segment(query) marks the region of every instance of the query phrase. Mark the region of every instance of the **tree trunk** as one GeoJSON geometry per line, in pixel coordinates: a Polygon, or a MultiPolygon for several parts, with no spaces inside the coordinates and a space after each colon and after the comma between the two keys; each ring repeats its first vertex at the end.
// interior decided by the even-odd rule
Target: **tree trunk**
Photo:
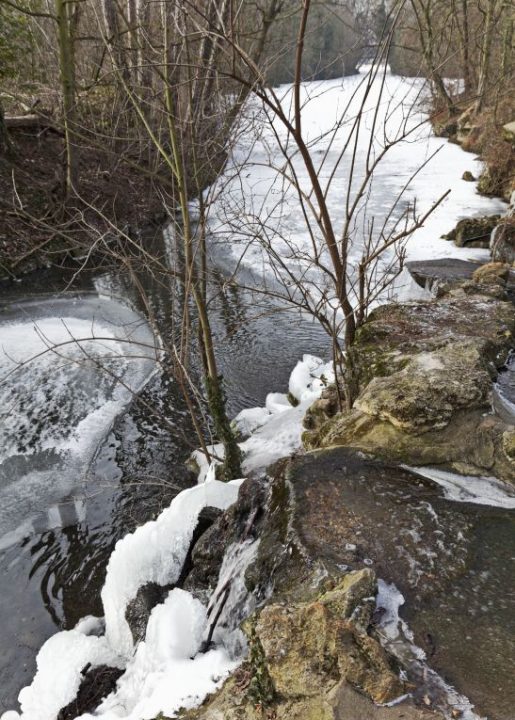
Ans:
{"type": "MultiPolygon", "coordinates": [[[[175,94],[170,82],[169,49],[170,39],[169,14],[163,4],[162,12],[163,34],[163,77],[170,146],[172,151],[171,163],[177,185],[182,222],[184,261],[185,313],[188,313],[187,304],[190,296],[194,299],[198,316],[200,348],[203,364],[208,406],[218,440],[224,445],[223,480],[229,480],[241,477],[241,453],[227,414],[222,379],[218,372],[212,332],[205,294],[203,290],[205,278],[199,279],[196,264],[197,254],[193,246],[194,240],[189,206],[187,168],[185,161],[187,150],[180,142],[177,124],[178,119],[174,100],[175,94]]],[[[192,167],[194,175],[198,168],[192,167]]],[[[187,324],[189,329],[189,318],[187,324]]]]}
{"type": "Polygon", "coordinates": [[[423,57],[425,62],[428,75],[434,91],[439,99],[443,102],[446,108],[450,113],[453,109],[454,105],[438,69],[438,63],[436,57],[435,39],[433,28],[432,6],[430,1],[426,0],[425,5],[422,0],[411,0],[411,6],[414,12],[416,18],[423,57]]]}
{"type": "Polygon", "coordinates": [[[124,45],[123,46],[122,36],[120,28],[120,15],[115,0],[103,0],[102,6],[107,42],[110,48],[112,60],[125,81],[129,81],[129,76],[124,45]]]}
{"type": "Polygon", "coordinates": [[[2,105],[0,103],[0,155],[7,155],[11,151],[12,147],[10,142],[7,128],[4,117],[4,113],[2,105]]]}
{"type": "Polygon", "coordinates": [[[484,24],[483,40],[480,54],[479,71],[479,75],[477,89],[477,98],[474,109],[477,115],[482,109],[484,104],[489,72],[491,48],[495,16],[495,7],[498,0],[488,0],[484,24]]]}
{"type": "Polygon", "coordinates": [[[69,0],[55,0],[55,7],[57,22],[60,75],[63,109],[63,123],[64,127],[66,156],[65,169],[66,197],[77,187],[79,176],[79,167],[78,148],[74,139],[74,132],[76,125],[76,107],[75,103],[76,95],[75,76],[74,39],[72,29],[74,3],[69,0]]]}

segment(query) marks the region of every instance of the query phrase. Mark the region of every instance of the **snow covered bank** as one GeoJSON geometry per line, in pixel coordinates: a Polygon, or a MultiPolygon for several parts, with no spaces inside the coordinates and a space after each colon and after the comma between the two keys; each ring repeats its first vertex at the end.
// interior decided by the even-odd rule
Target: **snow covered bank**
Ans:
{"type": "MultiPolygon", "coordinates": [[[[334,382],[333,364],[311,355],[306,354],[297,364],[290,375],[289,384],[289,394],[298,404],[294,407],[286,394],[273,392],[268,394],[263,408],[252,408],[241,411],[233,421],[235,427],[246,439],[239,443],[243,456],[243,470],[246,475],[254,474],[265,469],[277,460],[290,455],[301,447],[302,424],[305,413],[309,407],[321,394],[324,388],[334,382]]],[[[192,457],[200,468],[199,479],[204,480],[210,467],[201,451],[195,451],[192,457]]],[[[211,447],[212,452],[219,458],[223,456],[223,447],[218,444],[211,447]]]]}
{"type": "MultiPolygon", "coordinates": [[[[101,620],[90,618],[83,621],[73,630],[58,633],[47,641],[40,651],[37,659],[38,671],[31,685],[20,692],[20,713],[11,711],[2,715],[2,720],[56,720],[59,710],[73,700],[81,682],[83,669],[87,666],[109,665],[125,670],[114,691],[95,713],[95,718],[137,720],[155,717],[159,711],[171,716],[181,707],[191,707],[216,688],[225,675],[237,666],[240,658],[230,656],[230,651],[223,646],[224,635],[218,636],[219,646],[205,653],[198,653],[209,629],[208,609],[190,594],[176,588],[170,592],[166,601],[153,609],[148,623],[145,640],[134,650],[131,633],[125,618],[126,606],[142,585],[151,580],[163,584],[173,583],[180,573],[200,511],[207,506],[225,509],[236,500],[241,481],[223,483],[214,480],[181,492],[157,520],[142,526],[119,542],[111,558],[102,595],[105,613],[105,635],[101,620]]],[[[221,581],[225,584],[227,568],[222,568],[221,581]]],[[[235,573],[244,572],[246,565],[242,564],[235,573]]],[[[234,629],[229,627],[226,634],[231,635],[234,629]]]]}

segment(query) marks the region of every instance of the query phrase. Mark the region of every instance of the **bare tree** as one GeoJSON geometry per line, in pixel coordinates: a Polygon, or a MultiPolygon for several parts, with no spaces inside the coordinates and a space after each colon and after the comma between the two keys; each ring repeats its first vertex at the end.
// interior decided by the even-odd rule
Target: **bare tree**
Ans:
{"type": "MultiPolygon", "coordinates": [[[[245,237],[246,252],[257,243],[264,251],[278,284],[266,291],[313,315],[322,325],[331,339],[335,364],[343,380],[341,392],[347,408],[352,406],[356,393],[351,354],[347,353],[370,309],[385,292],[402,268],[405,242],[427,219],[448,193],[420,213],[415,201],[406,203],[405,195],[414,177],[430,159],[426,160],[400,190],[383,219],[373,218],[366,208],[376,188],[374,182],[377,171],[395,146],[408,140],[420,127],[409,111],[403,112],[402,100],[389,97],[386,89],[387,73],[386,61],[391,40],[391,31],[385,34],[373,62],[349,102],[339,113],[333,125],[320,137],[313,139],[303,125],[307,102],[316,103],[317,89],[305,90],[302,81],[302,66],[305,35],[311,3],[305,0],[299,26],[295,63],[296,71],[292,88],[283,96],[263,84],[257,72],[252,93],[261,106],[266,127],[271,129],[273,138],[266,160],[261,160],[274,174],[278,184],[272,184],[267,198],[257,198],[255,207],[244,188],[232,205],[223,211],[224,235],[229,243],[234,234],[245,237]],[[289,195],[296,197],[307,240],[302,245],[279,217],[289,195]],[[345,176],[345,189],[341,196],[341,210],[335,213],[329,195],[340,176],[345,176]],[[394,130],[391,121],[397,110],[402,112],[394,130]]],[[[232,170],[238,184],[246,171],[244,164],[232,170]]]]}

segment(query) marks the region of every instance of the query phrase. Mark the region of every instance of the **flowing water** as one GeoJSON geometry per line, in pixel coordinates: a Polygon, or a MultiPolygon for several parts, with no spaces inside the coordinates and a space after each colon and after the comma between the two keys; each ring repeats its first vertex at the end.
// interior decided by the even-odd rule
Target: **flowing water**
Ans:
{"type": "MultiPolygon", "coordinates": [[[[0,289],[2,305],[0,316],[1,375],[0,458],[0,711],[13,707],[19,689],[32,680],[38,648],[59,628],[70,628],[86,614],[101,614],[100,594],[108,558],[117,540],[138,525],[153,517],[193,480],[184,468],[184,461],[197,443],[177,385],[161,371],[153,334],[140,316],[137,298],[126,277],[109,274],[84,273],[70,285],[71,273],[43,271],[0,289]]],[[[272,211],[275,179],[263,166],[263,136],[254,147],[238,145],[230,169],[250,150],[252,160],[238,195],[229,185],[224,196],[235,201],[217,205],[213,234],[220,238],[229,227],[234,231],[234,215],[244,198],[251,204],[240,217],[240,229],[229,249],[212,243],[219,274],[211,289],[216,295],[212,310],[221,371],[224,375],[230,416],[244,408],[263,405],[268,391],[286,391],[290,370],[305,352],[328,357],[328,338],[313,321],[269,298],[259,297],[224,279],[233,271],[237,249],[245,245],[256,206],[288,229],[289,241],[282,247],[287,255],[292,236],[301,250],[307,238],[291,196],[277,216],[272,211]]],[[[455,146],[444,144],[440,156],[425,171],[414,190],[428,203],[451,184],[455,189],[454,202],[437,215],[431,229],[425,228],[412,252],[413,258],[453,254],[456,250],[437,237],[461,216],[474,211],[495,212],[501,203],[480,198],[460,178],[465,169],[474,169],[474,160],[455,146]]],[[[383,214],[413,170],[413,164],[431,153],[437,140],[427,135],[395,156],[375,180],[380,190],[373,196],[371,212],[383,214]]],[[[356,78],[305,86],[313,102],[309,119],[310,133],[323,133],[336,108],[356,90],[356,78]]],[[[175,308],[169,293],[150,278],[143,279],[163,340],[173,327],[175,308]]],[[[273,276],[260,251],[250,248],[241,264],[240,284],[269,285],[273,276]]],[[[398,78],[390,78],[392,96],[399,92],[409,98],[417,89],[398,78]]],[[[346,176],[344,163],[330,203],[336,213],[340,203],[346,176]]],[[[328,150],[321,138],[319,151],[328,150]]],[[[148,242],[161,244],[160,236],[148,242]]]]}
{"type": "MultiPolygon", "coordinates": [[[[19,690],[33,678],[36,654],[44,641],[58,629],[73,627],[86,614],[102,615],[100,597],[107,561],[117,540],[140,524],[156,516],[179,491],[193,482],[183,463],[197,444],[183,400],[174,382],[158,369],[152,333],[134,308],[134,298],[124,278],[107,275],[81,277],[80,286],[62,293],[70,281],[66,273],[43,272],[4,288],[0,332],[4,370],[13,374],[2,386],[2,452],[0,466],[0,585],[0,712],[13,707],[19,690]],[[117,384],[108,372],[94,367],[99,360],[128,386],[117,384]],[[40,352],[45,353],[17,370],[15,364],[40,352]],[[145,404],[133,399],[127,387],[135,390],[144,385],[140,395],[145,404]],[[60,350],[44,352],[52,342],[66,343],[60,350]],[[129,337],[140,345],[123,342],[129,337]]],[[[327,336],[309,320],[269,302],[263,303],[233,285],[217,299],[214,315],[216,336],[220,344],[220,366],[225,378],[230,415],[248,406],[263,405],[269,389],[285,390],[292,367],[305,352],[327,353],[327,336]]],[[[173,310],[171,299],[149,282],[164,335],[173,310]]]]}

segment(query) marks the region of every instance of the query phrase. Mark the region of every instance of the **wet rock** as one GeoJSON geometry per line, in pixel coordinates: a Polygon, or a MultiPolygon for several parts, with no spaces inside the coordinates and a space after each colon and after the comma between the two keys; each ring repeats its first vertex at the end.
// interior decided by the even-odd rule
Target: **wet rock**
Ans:
{"type": "Polygon", "coordinates": [[[480,267],[479,263],[455,259],[446,258],[426,261],[413,261],[406,263],[406,267],[418,285],[432,293],[435,297],[439,297],[453,289],[461,287],[463,283],[471,280],[474,272],[480,267]]]}
{"type": "Polygon", "coordinates": [[[103,699],[109,695],[115,688],[117,680],[120,678],[124,671],[119,669],[101,665],[93,668],[85,667],[82,672],[83,677],[75,699],[65,707],[61,709],[56,720],[72,720],[86,713],[92,712],[96,709],[103,699]]]}
{"type": "Polygon", "coordinates": [[[191,561],[182,587],[200,597],[204,597],[215,588],[225,552],[231,544],[255,537],[258,533],[263,516],[267,495],[267,486],[260,480],[247,480],[241,485],[238,496],[238,501],[226,511],[218,516],[216,520],[194,545],[191,555],[191,561]]]}
{"type": "Polygon", "coordinates": [[[507,217],[497,225],[492,235],[491,246],[492,256],[494,260],[512,265],[515,261],[515,217],[507,217]]]}
{"type": "Polygon", "coordinates": [[[340,406],[338,395],[336,387],[333,385],[323,390],[320,398],[311,405],[304,416],[303,423],[304,428],[308,430],[314,430],[320,427],[328,418],[332,417],[337,413],[340,406]]]}
{"type": "Polygon", "coordinates": [[[500,219],[499,215],[488,216],[473,218],[467,218],[460,220],[454,229],[450,232],[443,236],[445,239],[453,241],[459,247],[465,247],[488,248],[490,244],[490,238],[492,231],[496,226],[500,219]]]}
{"type": "MultiPolygon", "coordinates": [[[[416,644],[432,654],[435,669],[479,706],[477,714],[497,720],[512,720],[515,694],[511,670],[515,661],[515,597],[513,593],[513,555],[515,551],[515,519],[512,511],[446,501],[437,486],[392,463],[381,462],[344,447],[300,456],[290,463],[285,473],[290,488],[292,513],[290,524],[307,556],[320,558],[330,576],[344,566],[353,571],[371,567],[378,577],[398,587],[406,600],[402,615],[414,633],[416,644]]],[[[424,679],[408,675],[408,680],[418,683],[424,679]]]]}
{"type": "Polygon", "coordinates": [[[134,644],[136,644],[144,639],[149,618],[152,611],[157,605],[163,603],[173,586],[162,586],[153,582],[149,582],[139,588],[136,595],[128,604],[126,608],[125,616],[133,637],[134,644]]]}
{"type": "Polygon", "coordinates": [[[147,583],[139,588],[135,597],[127,604],[125,616],[133,637],[134,644],[144,640],[149,617],[153,609],[159,604],[163,603],[172,587],[183,587],[186,578],[192,568],[192,554],[197,543],[222,514],[218,508],[206,507],[201,510],[186,559],[180,576],[175,584],[163,586],[153,582],[147,583]]]}

